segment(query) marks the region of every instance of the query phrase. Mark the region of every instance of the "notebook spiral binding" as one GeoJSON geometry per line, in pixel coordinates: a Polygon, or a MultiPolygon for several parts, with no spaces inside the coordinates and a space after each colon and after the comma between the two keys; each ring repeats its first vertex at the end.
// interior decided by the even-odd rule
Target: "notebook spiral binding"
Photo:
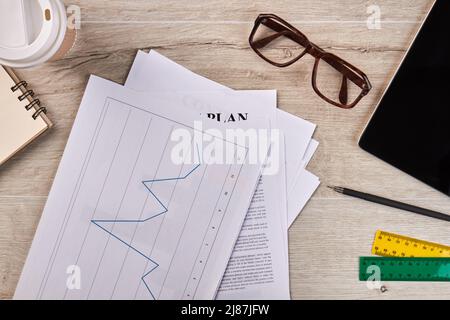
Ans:
{"type": "MultiPolygon", "coordinates": [[[[21,88],[25,90],[23,94],[22,95],[18,97],[19,101],[22,101],[28,98],[33,98],[35,94],[34,94],[33,90],[27,90],[28,83],[25,81],[21,81],[11,88],[12,92],[15,92],[21,88]]],[[[46,114],[47,113],[47,109],[46,108],[41,106],[41,103],[39,99],[33,99],[29,104],[24,107],[28,111],[36,107],[36,111],[33,113],[32,117],[35,121],[39,116],[42,113],[46,114]]]]}

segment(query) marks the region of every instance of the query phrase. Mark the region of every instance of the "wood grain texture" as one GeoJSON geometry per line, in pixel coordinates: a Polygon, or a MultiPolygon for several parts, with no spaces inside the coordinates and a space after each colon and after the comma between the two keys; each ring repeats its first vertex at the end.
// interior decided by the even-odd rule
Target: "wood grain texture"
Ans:
{"type": "Polygon", "coordinates": [[[340,184],[394,198],[448,213],[450,206],[450,199],[357,148],[357,139],[433,1],[431,0],[380,0],[375,3],[381,7],[381,30],[367,29],[367,8],[373,2],[364,0],[324,1],[320,0],[247,1],[231,0],[227,1],[97,0],[73,0],[65,3],[81,6],[82,25],[75,48],[62,60],[48,63],[38,68],[16,71],[30,83],[48,108],[55,127],[52,131],[0,168],[0,297],[11,299],[74,120],[89,75],[94,74],[120,83],[124,82],[137,50],[153,48],[195,72],[236,89],[278,89],[280,108],[316,123],[318,127],[315,137],[322,143],[309,168],[324,182],[290,231],[290,269],[292,297],[296,299],[331,299],[450,298],[450,283],[388,283],[386,293],[368,289],[358,281],[358,256],[370,254],[371,243],[376,230],[381,229],[450,245],[450,234],[446,223],[336,195],[324,187],[328,184],[340,184]],[[313,93],[310,83],[312,61],[308,58],[286,69],[277,69],[262,61],[248,48],[247,39],[257,13],[274,12],[296,25],[316,43],[348,60],[366,72],[374,85],[373,91],[354,110],[345,111],[330,107],[313,93]]]}

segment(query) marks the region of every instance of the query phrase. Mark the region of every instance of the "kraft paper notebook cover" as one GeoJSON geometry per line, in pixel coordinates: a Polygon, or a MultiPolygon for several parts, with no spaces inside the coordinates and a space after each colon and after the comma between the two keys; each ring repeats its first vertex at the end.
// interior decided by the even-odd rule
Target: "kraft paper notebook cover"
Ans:
{"type": "Polygon", "coordinates": [[[52,124],[45,114],[47,109],[42,107],[39,100],[34,98],[34,92],[27,89],[27,82],[19,80],[15,74],[9,69],[0,66],[0,166],[15,154],[52,126],[52,124]]]}

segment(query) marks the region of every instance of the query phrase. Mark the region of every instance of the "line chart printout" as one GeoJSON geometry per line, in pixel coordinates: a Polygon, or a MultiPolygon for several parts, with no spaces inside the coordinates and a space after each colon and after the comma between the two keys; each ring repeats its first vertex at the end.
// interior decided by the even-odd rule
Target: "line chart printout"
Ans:
{"type": "MultiPolygon", "coordinates": [[[[219,300],[266,299],[290,299],[289,280],[287,195],[286,165],[285,160],[285,146],[283,135],[280,135],[279,148],[272,147],[273,155],[278,158],[279,168],[269,174],[263,174],[254,195],[242,228],[226,270],[216,297],[219,300]]],[[[171,61],[152,50],[148,55],[139,51],[127,78],[125,86],[138,91],[155,92],[167,91],[194,90],[221,91],[222,86],[195,74],[171,61]]],[[[253,110],[247,109],[249,118],[268,109],[280,113],[276,108],[276,98],[271,104],[267,103],[262,104],[253,110]]],[[[266,90],[259,91],[233,91],[249,93],[255,96],[265,97],[263,101],[270,101],[271,92],[266,90]]],[[[229,113],[237,108],[236,112],[242,111],[242,106],[230,106],[229,113]]],[[[209,110],[214,115],[216,110],[209,110]]],[[[216,119],[206,119],[212,121],[216,119]]]]}
{"type": "MultiPolygon", "coordinates": [[[[114,83],[92,76],[90,80],[47,202],[15,294],[15,299],[213,299],[215,295],[242,225],[261,171],[260,164],[250,164],[246,161],[249,153],[247,146],[228,141],[205,131],[198,132],[192,125],[199,117],[198,113],[179,106],[188,100],[175,94],[147,94],[134,92],[114,83]],[[172,158],[177,142],[172,138],[174,131],[181,130],[192,135],[209,136],[209,140],[218,140],[225,145],[232,145],[234,162],[223,164],[207,164],[202,161],[203,154],[194,138],[190,142],[190,152],[183,155],[185,161],[177,164],[172,158]],[[186,158],[198,158],[191,162],[186,158]]],[[[260,120],[246,122],[249,127],[263,129],[268,123],[260,120]]],[[[217,96],[217,109],[225,98],[217,96]]]]}

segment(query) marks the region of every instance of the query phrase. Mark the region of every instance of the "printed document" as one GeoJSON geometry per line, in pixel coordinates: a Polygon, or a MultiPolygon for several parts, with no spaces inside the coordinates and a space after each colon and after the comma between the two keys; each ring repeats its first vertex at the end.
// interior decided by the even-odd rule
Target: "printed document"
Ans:
{"type": "MultiPolygon", "coordinates": [[[[262,168],[260,163],[253,164],[248,161],[250,150],[248,145],[229,141],[219,122],[202,121],[197,110],[192,110],[191,102],[201,103],[203,95],[154,94],[138,93],[106,80],[92,76],[89,82],[49,196],[15,294],[15,299],[214,299],[254,193],[262,168]],[[204,161],[213,142],[232,149],[232,161],[218,164],[204,161]],[[193,125],[199,122],[203,124],[201,131],[193,125]]],[[[264,103],[255,98],[241,95],[237,99],[232,94],[210,93],[206,99],[213,110],[226,110],[231,105],[241,104],[257,108],[264,103]]],[[[270,128],[269,116],[262,118],[253,117],[238,125],[259,130],[270,128]]]]}
{"type": "MultiPolygon", "coordinates": [[[[279,159],[280,167],[276,174],[267,174],[262,176],[254,195],[244,223],[217,295],[217,299],[233,300],[238,299],[290,299],[289,284],[288,238],[286,165],[284,156],[285,144],[281,140],[280,147],[273,151],[279,159]]],[[[187,89],[194,90],[207,90],[211,91],[210,80],[198,81],[199,76],[194,76],[191,81],[192,73],[161,56],[156,54],[154,59],[146,59],[150,56],[141,52],[133,65],[126,83],[127,87],[137,90],[149,92],[178,91],[187,89]],[[140,71],[152,68],[152,72],[146,74],[140,71]]],[[[264,95],[264,91],[254,91],[254,96],[264,95]]],[[[263,111],[263,106],[252,113],[254,114],[263,111]]],[[[239,112],[238,108],[231,107],[232,112],[239,112]]],[[[283,116],[289,121],[289,115],[285,112],[283,116]]],[[[275,102],[272,108],[277,107],[275,102]]]]}

